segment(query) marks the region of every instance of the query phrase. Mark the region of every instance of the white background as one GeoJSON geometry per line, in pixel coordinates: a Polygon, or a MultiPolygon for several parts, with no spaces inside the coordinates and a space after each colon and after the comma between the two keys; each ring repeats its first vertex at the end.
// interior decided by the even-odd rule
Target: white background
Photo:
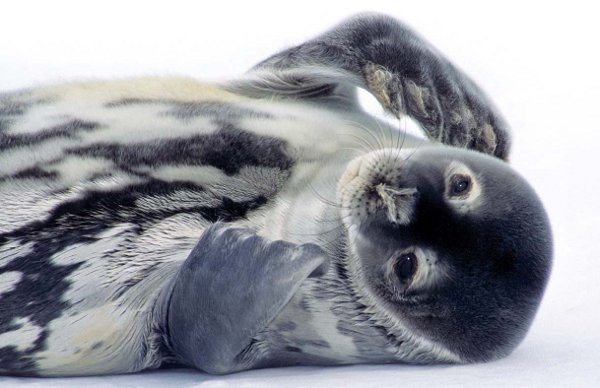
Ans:
{"type": "Polygon", "coordinates": [[[369,387],[398,386],[600,386],[600,218],[599,139],[600,123],[600,55],[598,12],[587,3],[574,1],[555,3],[548,2],[402,1],[325,2],[291,1],[273,3],[191,2],[171,1],[158,2],[82,1],[69,3],[62,1],[6,1],[0,7],[0,91],[80,78],[177,74],[205,78],[223,78],[239,74],[256,62],[282,48],[304,41],[356,12],[368,10],[385,12],[407,22],[463,68],[490,94],[510,122],[514,132],[513,165],[538,191],[549,211],[555,234],[555,265],[545,299],[528,337],[510,357],[492,363],[467,366],[414,367],[401,365],[324,368],[289,368],[246,372],[224,377],[211,377],[195,371],[162,371],[136,375],[74,379],[30,379],[0,378],[0,385],[56,386],[163,386],[196,387],[362,386],[369,387]]]}

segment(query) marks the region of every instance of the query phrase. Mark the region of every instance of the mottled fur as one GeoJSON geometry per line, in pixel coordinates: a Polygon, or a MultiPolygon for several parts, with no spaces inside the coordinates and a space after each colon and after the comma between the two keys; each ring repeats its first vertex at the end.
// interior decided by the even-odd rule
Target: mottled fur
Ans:
{"type": "Polygon", "coordinates": [[[234,81],[212,85],[184,78],[145,78],[58,85],[0,95],[0,373],[23,375],[78,375],[133,372],[175,363],[217,373],[277,365],[376,362],[463,362],[489,359],[509,353],[528,329],[547,280],[551,253],[548,222],[533,192],[502,161],[470,151],[439,146],[432,150],[358,108],[354,87],[367,88],[394,116],[408,115],[420,123],[429,139],[507,159],[510,141],[501,117],[476,85],[409,29],[386,16],[364,15],[348,21],[317,38],[273,56],[234,81]],[[392,284],[393,264],[373,264],[373,257],[387,258],[393,250],[417,248],[420,264],[415,291],[440,292],[436,301],[411,309],[419,301],[392,284]],[[478,194],[458,201],[444,197],[453,170],[477,176],[478,194]],[[447,309],[453,302],[458,308],[441,323],[436,323],[430,309],[447,309]],[[467,293],[489,297],[489,303],[479,308],[480,297],[460,298],[459,275],[463,275],[467,293]],[[469,272],[468,265],[476,255],[490,258],[490,264],[469,272]],[[480,292],[491,275],[499,276],[496,291],[480,292]],[[497,198],[497,212],[485,213],[491,204],[481,205],[483,196],[497,198]],[[502,283],[528,296],[518,304],[502,283]],[[494,247],[477,245],[478,229],[494,247]],[[525,285],[522,271],[529,263],[532,269],[525,285]],[[365,158],[370,169],[351,167],[365,158]],[[501,182],[516,185],[506,193],[501,182]],[[484,213],[484,221],[469,218],[484,213]],[[499,224],[507,234],[494,232],[499,224]]]}

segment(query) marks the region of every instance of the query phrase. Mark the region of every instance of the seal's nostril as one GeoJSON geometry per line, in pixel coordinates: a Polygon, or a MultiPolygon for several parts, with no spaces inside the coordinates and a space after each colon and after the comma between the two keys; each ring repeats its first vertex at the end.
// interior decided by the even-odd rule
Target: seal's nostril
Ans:
{"type": "Polygon", "coordinates": [[[385,184],[379,184],[373,189],[380,199],[387,214],[389,221],[395,224],[405,224],[409,223],[412,214],[414,210],[415,200],[414,195],[416,192],[416,188],[403,188],[397,189],[385,184]]]}

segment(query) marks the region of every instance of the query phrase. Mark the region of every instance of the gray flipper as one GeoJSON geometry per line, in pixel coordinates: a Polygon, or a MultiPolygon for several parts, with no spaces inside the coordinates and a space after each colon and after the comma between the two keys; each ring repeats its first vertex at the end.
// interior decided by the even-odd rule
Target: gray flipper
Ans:
{"type": "Polygon", "coordinates": [[[253,367],[243,363],[239,356],[252,343],[252,338],[270,322],[291,298],[302,281],[311,276],[320,276],[325,273],[328,266],[328,259],[323,250],[314,244],[298,245],[282,241],[271,242],[258,236],[250,229],[231,228],[224,224],[215,224],[205,231],[196,246],[183,264],[175,280],[168,307],[167,327],[168,345],[181,362],[211,373],[228,373],[253,367]]]}
{"type": "Polygon", "coordinates": [[[383,15],[365,14],[354,17],[312,40],[281,52],[260,63],[249,72],[247,78],[233,83],[236,90],[253,95],[275,94],[297,98],[341,100],[348,106],[355,106],[355,87],[361,87],[371,92],[387,111],[398,117],[408,115],[421,125],[430,139],[454,146],[465,147],[506,159],[509,153],[510,140],[504,120],[486,95],[461,71],[452,65],[446,58],[427,42],[395,19],[383,15]]]}

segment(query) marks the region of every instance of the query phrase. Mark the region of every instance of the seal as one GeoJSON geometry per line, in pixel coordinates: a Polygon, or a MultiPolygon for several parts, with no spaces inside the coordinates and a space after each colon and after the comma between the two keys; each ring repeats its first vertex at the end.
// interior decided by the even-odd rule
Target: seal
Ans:
{"type": "Polygon", "coordinates": [[[439,52],[401,23],[384,15],[365,14],[354,17],[314,39],[271,56],[237,79],[213,85],[182,78],[144,78],[59,85],[0,94],[0,370],[3,374],[57,376],[127,373],[179,364],[218,374],[257,368],[291,365],[329,365],[363,363],[464,363],[490,360],[508,355],[526,335],[543,295],[553,261],[551,230],[544,208],[530,185],[507,164],[511,140],[503,118],[482,91],[439,52]],[[391,115],[415,119],[428,139],[410,135],[362,110],[355,95],[357,86],[370,92],[391,115]]]}

